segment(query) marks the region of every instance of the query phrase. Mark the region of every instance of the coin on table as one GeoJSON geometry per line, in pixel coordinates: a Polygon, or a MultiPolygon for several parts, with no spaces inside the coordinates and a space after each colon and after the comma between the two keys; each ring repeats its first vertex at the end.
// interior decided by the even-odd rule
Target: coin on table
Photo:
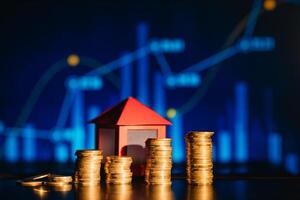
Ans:
{"type": "Polygon", "coordinates": [[[57,175],[53,175],[52,177],[51,175],[51,180],[52,180],[56,182],[72,182],[72,176],[65,176],[57,175]]]}
{"type": "Polygon", "coordinates": [[[62,182],[52,181],[48,181],[43,183],[48,186],[50,186],[57,187],[67,185],[70,183],[62,182]]]}
{"type": "Polygon", "coordinates": [[[23,186],[28,187],[33,187],[40,186],[44,183],[41,181],[23,181],[19,180],[18,182],[17,180],[17,183],[23,186]]]}

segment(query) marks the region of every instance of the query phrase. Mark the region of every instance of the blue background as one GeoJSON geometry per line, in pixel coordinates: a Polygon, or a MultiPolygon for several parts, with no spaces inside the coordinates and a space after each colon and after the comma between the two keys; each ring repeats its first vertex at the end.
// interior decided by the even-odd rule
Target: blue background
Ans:
{"type": "Polygon", "coordinates": [[[93,148],[94,140],[94,127],[86,121],[128,96],[134,96],[173,122],[173,126],[168,129],[168,136],[173,138],[174,163],[183,163],[185,159],[184,142],[183,137],[189,130],[205,130],[216,131],[213,137],[214,147],[214,161],[221,166],[234,166],[235,171],[225,171],[224,173],[244,173],[253,168],[277,169],[273,173],[288,173],[296,176],[299,171],[299,134],[300,126],[298,119],[300,112],[299,74],[300,58],[300,7],[297,1],[281,1],[273,11],[264,10],[264,1],[215,1],[188,2],[172,1],[163,3],[153,2],[114,2],[110,1],[62,2],[21,1],[1,6],[1,25],[0,40],[1,46],[0,89],[1,93],[0,104],[0,160],[4,163],[54,162],[65,163],[74,160],[74,150],[84,148],[93,148]],[[67,59],[70,55],[77,56],[80,60],[76,66],[71,66],[67,59]]]}

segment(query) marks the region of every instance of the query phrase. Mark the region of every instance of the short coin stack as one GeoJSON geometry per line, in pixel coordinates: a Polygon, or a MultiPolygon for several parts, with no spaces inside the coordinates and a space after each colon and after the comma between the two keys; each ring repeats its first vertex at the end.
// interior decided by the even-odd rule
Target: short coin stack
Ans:
{"type": "Polygon", "coordinates": [[[72,183],[72,177],[70,176],[53,175],[52,175],[49,178],[50,180],[44,183],[48,186],[58,187],[67,185],[72,183]]]}
{"type": "Polygon", "coordinates": [[[101,180],[100,174],[101,162],[103,157],[102,154],[102,150],[77,150],[75,154],[77,157],[76,164],[76,168],[74,176],[74,182],[83,185],[95,185],[100,184],[100,178],[101,180]]]}
{"type": "Polygon", "coordinates": [[[155,138],[151,138],[146,141],[147,152],[147,156],[145,174],[145,179],[146,183],[151,184],[171,184],[171,180],[172,158],[172,154],[171,139],[169,138],[157,139],[155,138]]]}
{"type": "Polygon", "coordinates": [[[105,168],[106,178],[106,183],[117,184],[127,184],[131,183],[132,179],[132,173],[130,168],[133,160],[132,161],[132,157],[126,156],[109,156],[107,157],[106,158],[105,168]]]}
{"type": "Polygon", "coordinates": [[[203,185],[212,184],[213,180],[213,174],[212,167],[213,169],[212,156],[212,145],[211,136],[215,133],[211,132],[189,132],[185,137],[186,147],[187,169],[187,180],[189,184],[203,185]]]}

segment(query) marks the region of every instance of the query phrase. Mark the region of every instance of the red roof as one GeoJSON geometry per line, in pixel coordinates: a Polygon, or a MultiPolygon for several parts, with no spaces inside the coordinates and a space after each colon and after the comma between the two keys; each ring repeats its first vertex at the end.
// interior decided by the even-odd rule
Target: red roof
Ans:
{"type": "Polygon", "coordinates": [[[171,123],[167,120],[148,107],[144,105],[133,97],[129,97],[118,104],[109,109],[105,111],[99,116],[92,120],[90,121],[99,125],[171,125],[171,123]]]}

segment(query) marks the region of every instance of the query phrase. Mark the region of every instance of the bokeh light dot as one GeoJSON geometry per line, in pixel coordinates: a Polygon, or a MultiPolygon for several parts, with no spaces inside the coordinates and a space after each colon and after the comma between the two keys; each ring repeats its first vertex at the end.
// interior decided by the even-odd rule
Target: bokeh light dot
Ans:
{"type": "Polygon", "coordinates": [[[175,117],[177,112],[176,109],[172,108],[171,108],[167,110],[167,117],[170,118],[174,118],[175,117]]]}
{"type": "Polygon", "coordinates": [[[72,54],[68,56],[67,61],[68,65],[72,67],[76,67],[80,62],[80,60],[79,56],[75,54],[72,54]]]}
{"type": "Polygon", "coordinates": [[[270,11],[275,9],[276,7],[276,1],[274,0],[265,0],[264,3],[264,9],[270,11]]]}

